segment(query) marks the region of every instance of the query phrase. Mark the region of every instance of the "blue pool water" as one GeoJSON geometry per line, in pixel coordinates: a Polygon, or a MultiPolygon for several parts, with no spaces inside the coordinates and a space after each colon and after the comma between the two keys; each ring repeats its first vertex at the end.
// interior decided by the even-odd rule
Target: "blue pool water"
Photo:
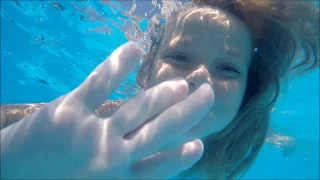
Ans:
{"type": "MultiPolygon", "coordinates": [[[[68,92],[80,84],[88,74],[116,48],[129,40],[125,33],[130,30],[130,21],[124,12],[128,12],[132,5],[131,1],[112,2],[108,1],[62,1],[58,3],[37,1],[1,1],[1,104],[48,102],[68,92]]],[[[274,145],[267,143],[249,172],[242,178],[247,179],[319,179],[319,68],[311,73],[290,81],[287,88],[282,94],[274,110],[272,117],[272,127],[282,134],[295,138],[295,144],[287,150],[287,155],[274,145]]],[[[135,71],[126,80],[123,86],[113,93],[110,99],[129,98],[136,94],[131,91],[138,92],[139,88],[135,82],[135,71]]],[[[149,18],[155,13],[159,13],[159,9],[155,7],[151,14],[148,8],[153,7],[150,2],[144,0],[134,13],[146,19],[137,19],[141,29],[145,30],[149,18]]],[[[139,41],[130,36],[129,39],[139,41]]]]}

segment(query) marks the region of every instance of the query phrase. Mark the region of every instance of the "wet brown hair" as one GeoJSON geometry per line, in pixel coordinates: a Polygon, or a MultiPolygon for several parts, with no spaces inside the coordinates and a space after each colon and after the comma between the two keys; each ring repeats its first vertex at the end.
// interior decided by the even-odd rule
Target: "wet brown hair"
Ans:
{"type": "MultiPolygon", "coordinates": [[[[231,123],[224,129],[217,134],[209,136],[204,139],[205,151],[203,156],[199,162],[193,167],[182,174],[187,175],[189,171],[205,170],[209,175],[209,179],[234,179],[239,177],[247,171],[259,153],[264,143],[269,125],[271,110],[278,98],[280,91],[280,86],[281,80],[285,80],[288,75],[294,72],[297,76],[319,67],[319,10],[314,1],[269,1],[247,0],[195,0],[181,12],[184,12],[191,8],[212,7],[216,7],[233,14],[245,23],[251,32],[253,48],[258,48],[253,53],[249,71],[246,92],[240,109],[238,113],[231,123]]],[[[151,68],[161,39],[161,35],[159,39],[155,38],[151,39],[153,42],[146,58],[142,63],[137,75],[137,82],[141,87],[146,88],[151,74],[151,68]]],[[[162,37],[164,33],[162,30],[162,37]]]]}

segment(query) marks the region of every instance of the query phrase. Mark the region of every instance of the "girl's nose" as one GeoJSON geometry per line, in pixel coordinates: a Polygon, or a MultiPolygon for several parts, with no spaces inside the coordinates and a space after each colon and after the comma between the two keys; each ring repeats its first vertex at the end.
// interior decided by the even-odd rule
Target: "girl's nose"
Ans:
{"type": "Polygon", "coordinates": [[[196,90],[198,88],[204,83],[208,83],[211,87],[213,84],[211,80],[209,72],[204,68],[203,67],[196,70],[191,73],[185,78],[189,86],[189,92],[190,94],[196,90]]]}

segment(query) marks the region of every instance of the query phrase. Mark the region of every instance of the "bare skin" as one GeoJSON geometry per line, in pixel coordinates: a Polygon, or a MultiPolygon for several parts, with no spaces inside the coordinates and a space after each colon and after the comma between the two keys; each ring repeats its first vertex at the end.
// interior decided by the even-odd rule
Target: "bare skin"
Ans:
{"type": "MultiPolygon", "coordinates": [[[[17,122],[28,116],[32,113],[38,110],[43,107],[47,103],[41,103],[37,104],[16,104],[4,105],[0,105],[1,111],[1,130],[11,125],[12,124],[17,122]]],[[[268,135],[266,139],[266,143],[270,143],[277,147],[281,153],[282,152],[283,156],[289,156],[295,152],[296,146],[295,139],[292,137],[283,135],[271,128],[268,131],[268,135]]],[[[101,106],[101,107],[96,110],[97,115],[102,118],[109,117],[125,102],[118,100],[113,101],[105,101],[101,106]]]]}
{"type": "MultiPolygon", "coordinates": [[[[48,103],[30,103],[28,104],[7,104],[9,105],[4,104],[0,105],[1,111],[1,130],[19,121],[28,116],[32,113],[40,109],[48,103]]],[[[119,108],[124,102],[119,100],[108,100],[103,103],[96,111],[97,116],[102,117],[100,118],[105,118],[109,116],[115,112],[115,110],[119,108]]]]}
{"type": "Polygon", "coordinates": [[[210,111],[200,122],[166,147],[171,148],[177,147],[184,142],[189,141],[195,138],[204,138],[209,135],[220,131],[230,124],[238,112],[246,89],[247,79],[252,50],[250,33],[246,26],[236,17],[222,10],[209,8],[202,8],[191,11],[184,16],[177,17],[169,23],[168,27],[176,27],[169,30],[164,37],[153,63],[151,77],[148,84],[148,88],[152,87],[169,79],[177,77],[184,77],[188,83],[190,88],[190,94],[204,83],[208,83],[213,89],[215,93],[215,102],[210,111]]]}
{"type": "Polygon", "coordinates": [[[21,120],[1,130],[1,178],[26,178],[31,179],[38,178],[42,179],[71,178],[83,179],[108,178],[114,179],[123,178],[127,179],[138,178],[159,178],[164,179],[169,178],[191,167],[201,158],[203,151],[203,143],[197,139],[186,143],[179,147],[168,151],[159,151],[164,145],[189,129],[201,120],[208,112],[214,101],[214,95],[210,86],[206,83],[189,95],[188,85],[184,79],[178,78],[166,81],[143,92],[124,104],[114,113],[110,117],[102,118],[97,115],[96,111],[108,97],[120,84],[134,68],[141,58],[141,49],[134,43],[130,42],[123,45],[113,52],[110,57],[99,65],[87,78],[82,84],[72,91],[48,103],[38,110],[21,120]],[[158,98],[162,101],[153,101],[158,98]],[[143,108],[145,113],[140,113],[143,108]],[[136,132],[128,136],[132,131],[136,132]]]}
{"type": "MultiPolygon", "coordinates": [[[[1,159],[8,171],[3,176],[9,178],[22,176],[26,178],[64,178],[68,177],[83,178],[157,178],[162,179],[171,177],[194,165],[201,158],[203,151],[203,144],[198,138],[203,138],[213,133],[220,131],[228,125],[238,112],[246,89],[247,79],[252,50],[250,33],[244,24],[237,18],[221,10],[201,8],[193,11],[178,21],[183,21],[179,31],[169,31],[164,40],[153,64],[151,78],[148,84],[148,89],[121,106],[113,113],[107,113],[106,117],[100,116],[99,108],[112,92],[129,73],[140,59],[141,55],[139,48],[131,42],[118,49],[105,61],[98,66],[79,87],[67,94],[58,98],[21,120],[1,130],[1,159]]],[[[4,125],[9,124],[9,119],[4,125]]]]}

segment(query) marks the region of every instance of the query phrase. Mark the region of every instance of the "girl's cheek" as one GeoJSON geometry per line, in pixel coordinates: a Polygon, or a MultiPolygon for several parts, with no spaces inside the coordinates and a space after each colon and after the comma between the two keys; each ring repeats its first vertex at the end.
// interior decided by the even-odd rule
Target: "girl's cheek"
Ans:
{"type": "Polygon", "coordinates": [[[165,82],[163,81],[169,80],[176,77],[179,77],[179,74],[182,74],[178,72],[180,71],[176,69],[169,64],[165,63],[160,63],[160,61],[157,65],[157,72],[155,76],[155,79],[156,77],[158,83],[165,82]]]}
{"type": "Polygon", "coordinates": [[[215,108],[222,111],[223,112],[229,112],[230,115],[234,115],[239,109],[241,105],[243,98],[246,84],[240,80],[241,81],[229,81],[221,82],[213,81],[215,94],[215,103],[220,106],[215,108]]]}

